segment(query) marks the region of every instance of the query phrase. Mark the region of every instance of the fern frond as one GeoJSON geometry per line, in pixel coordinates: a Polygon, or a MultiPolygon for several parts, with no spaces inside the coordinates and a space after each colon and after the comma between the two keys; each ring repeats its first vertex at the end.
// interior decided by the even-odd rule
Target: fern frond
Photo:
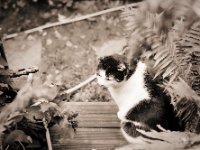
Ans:
{"type": "MultiPolygon", "coordinates": [[[[130,8],[122,12],[122,17],[127,23],[127,30],[129,38],[128,44],[129,48],[128,56],[129,60],[133,59],[135,57],[142,57],[146,59],[154,59],[154,66],[156,71],[154,75],[155,77],[160,76],[164,79],[168,79],[168,84],[178,84],[176,88],[179,88],[179,78],[183,79],[186,84],[181,84],[182,88],[190,89],[189,92],[185,92],[190,94],[195,92],[200,95],[200,69],[197,69],[200,65],[200,0],[185,0],[181,1],[177,0],[167,0],[169,1],[161,0],[146,0],[138,9],[130,8]]],[[[172,97],[176,98],[173,93],[175,91],[175,93],[180,91],[172,90],[169,89],[168,92],[172,97]]],[[[179,93],[180,95],[185,93],[179,93]]],[[[185,95],[186,97],[189,95],[185,95]]]]}
{"type": "Polygon", "coordinates": [[[179,81],[171,82],[172,83],[168,82],[164,82],[164,86],[166,91],[168,92],[166,93],[169,93],[173,100],[172,103],[174,103],[174,104],[185,98],[189,100],[195,101],[198,106],[200,106],[200,96],[186,83],[183,79],[179,77],[178,80],[179,81]]]}

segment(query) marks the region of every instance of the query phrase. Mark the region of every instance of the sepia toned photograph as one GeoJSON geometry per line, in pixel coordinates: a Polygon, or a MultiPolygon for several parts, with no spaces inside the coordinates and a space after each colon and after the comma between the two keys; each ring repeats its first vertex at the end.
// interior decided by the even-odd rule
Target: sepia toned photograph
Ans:
{"type": "Polygon", "coordinates": [[[200,0],[0,0],[0,150],[200,150],[200,13],[200,0]]]}

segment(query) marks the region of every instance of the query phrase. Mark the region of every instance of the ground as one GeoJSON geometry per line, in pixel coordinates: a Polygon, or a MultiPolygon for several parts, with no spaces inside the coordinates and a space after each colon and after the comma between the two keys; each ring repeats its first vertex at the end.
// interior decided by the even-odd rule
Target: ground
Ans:
{"type": "MultiPolygon", "coordinates": [[[[124,33],[122,20],[120,20],[120,11],[118,11],[81,21],[51,28],[28,35],[21,34],[15,38],[4,41],[4,44],[10,68],[15,70],[21,68],[26,68],[34,65],[39,66],[40,71],[43,80],[50,75],[56,76],[61,79],[60,88],[61,91],[71,88],[94,74],[97,64],[97,56],[94,49],[99,50],[98,47],[102,47],[107,41],[125,37],[124,33]]],[[[17,4],[12,10],[6,9],[4,10],[1,16],[1,26],[3,34],[8,34],[26,30],[42,25],[46,23],[53,22],[60,20],[64,17],[72,17],[96,12],[101,10],[118,6],[124,4],[124,1],[109,1],[109,3],[94,1],[84,1],[78,2],[78,1],[73,4],[72,10],[55,4],[55,8],[43,3],[39,5],[32,3],[24,4],[19,7],[17,4]],[[6,11],[8,15],[4,15],[6,11]]],[[[97,84],[95,80],[85,87],[69,95],[64,95],[57,97],[61,100],[70,101],[110,101],[111,99],[106,89],[104,89],[97,84]]],[[[21,82],[17,82],[18,87],[19,86],[21,82]]],[[[111,50],[112,46],[110,46],[111,50]]]]}

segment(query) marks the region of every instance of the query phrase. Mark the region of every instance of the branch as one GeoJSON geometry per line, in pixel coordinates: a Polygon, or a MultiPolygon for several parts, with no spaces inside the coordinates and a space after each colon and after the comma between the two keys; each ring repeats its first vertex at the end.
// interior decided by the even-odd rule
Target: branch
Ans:
{"type": "Polygon", "coordinates": [[[39,71],[38,67],[32,67],[25,69],[25,68],[17,70],[19,71],[17,72],[15,72],[10,75],[11,78],[14,78],[19,77],[23,75],[29,75],[31,73],[35,73],[39,71]]]}
{"type": "Polygon", "coordinates": [[[74,87],[65,91],[61,93],[61,95],[68,94],[72,93],[84,86],[96,79],[96,75],[95,74],[93,75],[86,80],[82,82],[74,87]]]}
{"type": "MultiPolygon", "coordinates": [[[[94,17],[108,13],[121,10],[126,8],[127,7],[136,7],[141,3],[132,3],[134,4],[125,5],[113,8],[112,8],[105,10],[90,14],[85,15],[83,16],[79,16],[72,19],[69,19],[67,18],[64,20],[52,23],[49,23],[35,28],[24,31],[25,34],[28,34],[43,30],[49,28],[61,25],[72,23],[83,20],[93,17],[94,17]]],[[[19,35],[21,33],[12,33],[14,34],[5,35],[3,38],[3,40],[7,40],[8,39],[13,38],[19,35]]]]}

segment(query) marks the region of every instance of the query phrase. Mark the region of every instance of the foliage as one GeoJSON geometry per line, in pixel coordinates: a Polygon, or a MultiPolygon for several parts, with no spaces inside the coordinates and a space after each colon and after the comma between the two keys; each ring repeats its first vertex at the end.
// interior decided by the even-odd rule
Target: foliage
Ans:
{"type": "Polygon", "coordinates": [[[56,86],[53,86],[50,81],[47,80],[44,84],[40,83],[39,78],[35,76],[34,80],[29,80],[26,84],[18,93],[16,97],[13,102],[5,106],[2,110],[0,116],[0,132],[3,133],[4,138],[3,143],[4,148],[11,149],[16,149],[17,146],[19,149],[23,149],[27,146],[31,144],[42,148],[46,147],[46,142],[45,135],[48,129],[56,125],[62,128],[63,132],[67,132],[72,137],[77,126],[77,122],[73,119],[78,115],[65,110],[63,110],[53,101],[56,96],[58,91],[56,86]]]}
{"type": "Polygon", "coordinates": [[[11,70],[8,67],[7,59],[6,58],[3,45],[1,41],[0,42],[0,105],[5,105],[5,103],[10,102],[14,99],[16,95],[16,91],[10,86],[10,84],[12,81],[11,76],[10,78],[10,74],[11,70]]]}
{"type": "Polygon", "coordinates": [[[27,0],[29,1],[25,0],[0,0],[0,8],[5,9],[5,10],[9,8],[21,8],[25,7],[28,3],[32,3],[32,4],[36,3],[40,4],[42,3],[48,6],[55,7],[64,7],[64,6],[68,7],[72,7],[74,3],[74,0],[27,0]]]}
{"type": "MultiPolygon", "coordinates": [[[[148,0],[143,3],[136,9],[131,8],[127,8],[122,14],[122,18],[127,22],[126,27],[128,35],[128,42],[129,50],[127,55],[131,64],[132,58],[136,58],[140,57],[145,59],[149,59],[154,61],[154,78],[161,79],[157,77],[161,77],[165,84],[164,85],[170,84],[171,87],[175,85],[173,82],[178,81],[184,80],[188,85],[192,89],[189,91],[195,90],[198,95],[200,91],[199,87],[200,87],[199,77],[200,75],[199,67],[200,57],[200,51],[199,49],[200,43],[199,39],[200,35],[199,28],[200,30],[200,0],[183,0],[185,1],[171,0],[166,1],[160,0],[156,0],[152,1],[148,0]]],[[[165,88],[169,95],[174,95],[176,91],[165,88]]],[[[184,87],[183,85],[180,90],[188,87],[184,87]]],[[[187,94],[192,95],[188,91],[187,94]]],[[[173,87],[174,90],[177,87],[173,87]]],[[[180,94],[179,97],[183,97],[180,94]]]]}
{"type": "Polygon", "coordinates": [[[157,141],[149,140],[145,138],[140,137],[136,138],[135,143],[130,144],[116,149],[117,150],[136,150],[140,149],[149,150],[174,150],[179,149],[184,150],[182,149],[198,150],[199,148],[199,135],[193,134],[195,133],[185,132],[168,132],[170,131],[162,132],[157,132],[155,131],[149,132],[139,131],[150,137],[154,137],[157,138],[164,140],[162,141],[157,141]]]}
{"type": "MultiPolygon", "coordinates": [[[[181,119],[183,124],[185,124],[185,130],[199,133],[199,126],[200,90],[200,34],[200,0],[185,0],[181,1],[175,0],[147,0],[140,4],[139,8],[126,8],[122,13],[122,19],[124,19],[126,23],[126,29],[128,40],[128,47],[127,56],[131,65],[133,59],[139,58],[148,62],[153,62],[152,64],[148,64],[149,69],[155,80],[159,81],[161,87],[165,89],[166,93],[171,96],[171,102],[174,106],[177,116],[181,119]]],[[[198,145],[199,141],[193,140],[200,137],[191,133],[186,133],[165,131],[161,133],[153,132],[143,133],[149,136],[162,139],[165,141],[146,141],[146,139],[139,139],[133,147],[133,145],[120,149],[132,149],[136,148],[147,149],[157,149],[157,144],[161,145],[160,149],[182,149],[186,149],[198,145]],[[145,144],[137,144],[140,142],[145,144]]]]}

